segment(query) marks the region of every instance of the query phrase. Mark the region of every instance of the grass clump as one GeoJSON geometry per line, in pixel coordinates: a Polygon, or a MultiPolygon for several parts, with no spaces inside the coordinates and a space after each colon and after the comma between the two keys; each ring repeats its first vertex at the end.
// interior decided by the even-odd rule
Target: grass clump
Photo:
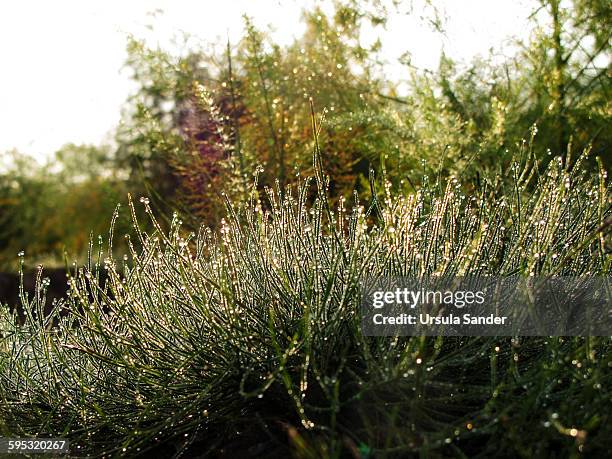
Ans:
{"type": "Polygon", "coordinates": [[[134,455],[153,450],[159,454],[224,454],[315,457],[353,457],[407,456],[428,453],[444,456],[476,455],[541,456],[553,451],[601,453],[608,450],[610,437],[610,341],[606,338],[368,338],[361,335],[359,317],[359,283],[363,276],[482,275],[609,275],[610,190],[603,170],[595,177],[582,166],[585,158],[552,160],[545,169],[532,160],[516,161],[508,172],[467,195],[455,179],[427,182],[412,196],[395,196],[387,185],[369,205],[341,200],[337,208],[330,208],[319,154],[315,151],[315,176],[287,189],[266,189],[263,197],[254,192],[244,205],[227,204],[227,215],[218,232],[203,227],[196,235],[185,231],[176,215],[168,232],[152,221],[157,231],[142,233],[134,216],[138,239],[128,243],[132,255],[121,262],[105,256],[101,250],[69,280],[69,296],[44,318],[44,281],[34,299],[23,299],[27,322],[20,326],[8,307],[1,308],[0,427],[15,436],[67,436],[73,441],[73,455],[134,455]],[[103,270],[108,278],[104,285],[98,280],[103,270]]]}

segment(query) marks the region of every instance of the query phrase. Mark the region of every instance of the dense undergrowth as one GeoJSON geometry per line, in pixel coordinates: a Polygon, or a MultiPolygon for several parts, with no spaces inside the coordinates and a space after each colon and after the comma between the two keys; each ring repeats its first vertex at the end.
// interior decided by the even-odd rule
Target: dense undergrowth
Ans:
{"type": "MultiPolygon", "coordinates": [[[[157,454],[265,456],[332,457],[480,456],[529,457],[605,454],[612,438],[610,338],[429,338],[421,337],[385,338],[363,337],[358,319],[360,278],[367,275],[609,275],[610,191],[604,171],[593,175],[582,166],[586,156],[553,160],[545,168],[527,156],[516,160],[503,178],[466,193],[455,179],[427,182],[413,195],[397,196],[386,186],[370,204],[340,201],[338,208],[329,207],[320,157],[315,150],[315,176],[286,189],[267,189],[265,197],[253,192],[249,203],[231,204],[219,232],[203,228],[196,234],[187,233],[176,216],[170,231],[140,232],[130,244],[131,256],[119,261],[108,257],[111,248],[92,249],[91,260],[70,279],[68,299],[59,302],[50,317],[40,313],[46,286],[42,274],[37,297],[22,300],[29,315],[22,326],[5,305],[0,311],[0,434],[18,436],[66,436],[72,440],[72,455],[133,455],[153,450],[157,454]],[[105,269],[109,280],[103,288],[96,279],[105,269]]],[[[156,224],[145,198],[142,202],[156,224]]]]}

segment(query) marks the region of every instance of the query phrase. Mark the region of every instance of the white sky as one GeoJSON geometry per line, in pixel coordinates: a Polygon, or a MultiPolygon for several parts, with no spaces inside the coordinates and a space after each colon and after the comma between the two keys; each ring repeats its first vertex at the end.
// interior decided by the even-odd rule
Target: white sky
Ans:
{"type": "MultiPolygon", "coordinates": [[[[317,0],[107,0],[103,1],[63,0],[14,0],[0,2],[0,152],[14,148],[41,159],[48,157],[62,145],[69,142],[98,144],[111,139],[114,126],[119,122],[120,109],[133,87],[123,66],[126,56],[125,47],[127,34],[132,33],[138,38],[145,38],[153,45],[170,46],[171,38],[182,31],[201,37],[205,41],[225,40],[228,33],[234,44],[240,38],[242,30],[242,13],[250,14],[259,28],[270,25],[275,29],[274,38],[280,43],[288,43],[303,31],[300,21],[301,9],[315,4],[317,0]],[[164,14],[150,15],[156,9],[162,10],[164,14]],[[149,29],[147,25],[154,25],[154,33],[149,29]]],[[[436,67],[442,47],[449,56],[458,59],[469,59],[478,54],[486,54],[491,46],[499,47],[511,35],[525,36],[528,31],[526,18],[530,12],[531,0],[437,0],[436,4],[445,10],[448,17],[446,40],[434,33],[418,19],[418,12],[412,16],[398,15],[393,17],[386,32],[381,37],[385,55],[389,61],[388,74],[395,78],[402,78],[402,68],[394,62],[405,51],[411,51],[413,66],[432,69],[436,67]]]]}

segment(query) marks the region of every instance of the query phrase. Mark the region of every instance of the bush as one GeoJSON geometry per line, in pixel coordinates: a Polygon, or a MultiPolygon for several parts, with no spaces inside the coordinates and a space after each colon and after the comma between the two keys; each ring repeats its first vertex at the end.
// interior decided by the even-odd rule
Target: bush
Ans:
{"type": "MultiPolygon", "coordinates": [[[[16,254],[25,248],[32,266],[39,264],[54,267],[63,265],[64,260],[85,260],[88,248],[89,234],[99,235],[107,232],[109,219],[119,201],[124,201],[130,186],[122,177],[123,171],[113,167],[113,158],[108,148],[67,144],[55,153],[55,158],[42,165],[38,164],[35,159],[15,152],[6,155],[12,165],[5,171],[0,171],[0,270],[16,272],[17,265],[16,254]]],[[[129,219],[117,223],[118,229],[128,231],[130,227],[129,219]]],[[[118,249],[124,254],[123,246],[118,244],[118,249]]]]}
{"type": "Polygon", "coordinates": [[[137,241],[130,241],[131,258],[120,262],[99,253],[70,280],[69,295],[47,318],[39,311],[46,284],[41,279],[37,296],[22,303],[28,314],[25,326],[19,326],[6,306],[0,311],[0,330],[4,338],[0,358],[0,428],[13,435],[66,436],[73,441],[72,453],[87,455],[187,452],[194,455],[225,454],[314,457],[337,456],[471,455],[540,456],[558,447],[568,454],[578,450],[596,455],[607,451],[612,433],[610,417],[610,339],[595,338],[374,338],[361,336],[359,321],[359,283],[362,276],[451,274],[506,275],[584,275],[609,274],[610,191],[603,171],[595,178],[583,171],[581,158],[552,161],[544,171],[532,160],[518,159],[506,173],[514,180],[485,183],[475,193],[465,194],[455,179],[425,184],[415,195],[395,196],[387,185],[367,208],[356,201],[349,210],[341,199],[337,208],[329,207],[320,157],[315,153],[315,180],[298,178],[296,187],[267,189],[265,202],[254,190],[248,203],[227,206],[227,215],[218,232],[203,228],[196,234],[185,234],[176,215],[170,231],[137,232],[137,241]],[[106,269],[109,280],[104,287],[96,278],[106,269]]]}

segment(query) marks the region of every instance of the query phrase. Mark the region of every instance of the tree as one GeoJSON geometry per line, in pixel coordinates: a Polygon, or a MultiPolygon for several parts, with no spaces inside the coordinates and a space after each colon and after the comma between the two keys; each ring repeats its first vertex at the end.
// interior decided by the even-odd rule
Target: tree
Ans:
{"type": "MultiPolygon", "coordinates": [[[[39,165],[35,159],[15,152],[5,153],[9,158],[7,169],[0,174],[0,269],[13,270],[17,267],[17,253],[26,250],[28,263],[61,264],[65,251],[70,258],[84,260],[88,249],[90,233],[97,239],[100,234],[106,241],[109,230],[109,223],[116,205],[125,201],[128,188],[125,176],[115,165],[109,148],[70,144],[63,147],[45,164],[39,165]]],[[[117,219],[115,231],[122,235],[131,232],[128,216],[117,219]]],[[[115,245],[119,252],[125,250],[122,237],[115,245]]]]}

